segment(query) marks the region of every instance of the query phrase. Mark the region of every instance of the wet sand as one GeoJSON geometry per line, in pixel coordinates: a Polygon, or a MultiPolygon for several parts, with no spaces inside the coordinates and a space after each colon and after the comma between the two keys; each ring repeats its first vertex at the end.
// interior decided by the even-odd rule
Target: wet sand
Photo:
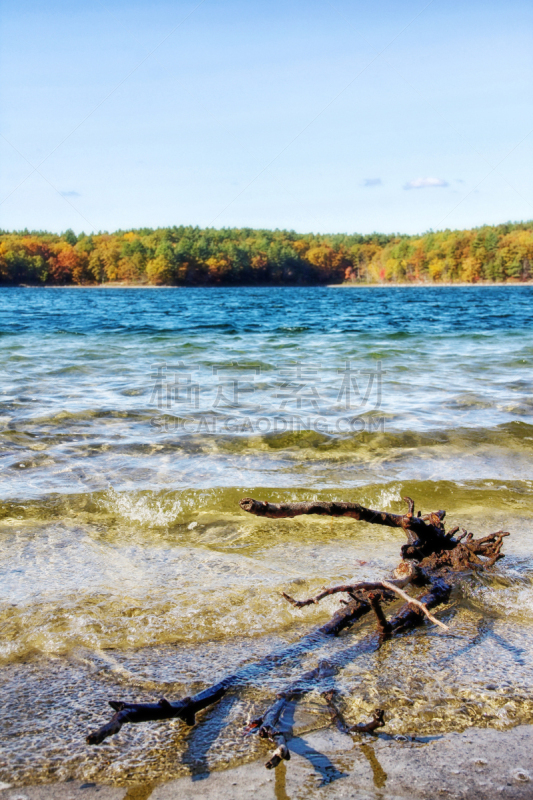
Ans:
{"type": "Polygon", "coordinates": [[[508,731],[473,728],[463,733],[454,733],[417,740],[405,740],[385,736],[349,738],[334,730],[328,729],[291,740],[291,761],[282,764],[274,771],[266,771],[263,761],[242,765],[234,769],[186,777],[161,785],[134,785],[127,787],[112,787],[89,783],[72,782],[42,786],[0,789],[0,800],[142,800],[242,800],[247,797],[256,800],[315,800],[343,798],[362,800],[434,800],[438,798],[451,798],[459,800],[491,800],[496,797],[517,800],[531,798],[533,791],[533,726],[518,726],[508,731]]]}

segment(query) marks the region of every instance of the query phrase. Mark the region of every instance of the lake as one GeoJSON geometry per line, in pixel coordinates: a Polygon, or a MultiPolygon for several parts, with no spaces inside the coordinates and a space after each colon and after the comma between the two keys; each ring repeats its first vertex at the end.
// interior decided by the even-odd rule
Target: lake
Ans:
{"type": "MultiPolygon", "coordinates": [[[[98,748],[87,747],[84,736],[108,718],[107,699],[172,700],[200,689],[252,660],[282,649],[331,616],[338,598],[298,611],[280,597],[281,590],[304,598],[337,581],[380,579],[397,565],[403,534],[352,520],[305,517],[288,520],[259,519],[239,510],[241,497],[271,500],[348,499],[379,510],[404,511],[406,494],[424,511],[446,509],[449,526],[459,524],[481,536],[501,528],[513,532],[504,549],[508,556],[489,574],[467,576],[440,616],[451,627],[449,636],[429,625],[348,663],[336,680],[350,718],[359,722],[379,704],[385,711],[390,735],[433,735],[474,725],[504,728],[533,721],[533,456],[533,286],[472,287],[358,288],[0,289],[0,710],[1,781],[17,784],[75,779],[118,783],[153,782],[241,763],[269,751],[263,743],[242,737],[242,729],[293,677],[371,629],[371,621],[298,659],[282,657],[241,695],[227,696],[191,730],[178,721],[130,726],[98,748]]],[[[317,730],[330,722],[318,693],[302,701],[295,720],[296,731],[317,730]]]]}

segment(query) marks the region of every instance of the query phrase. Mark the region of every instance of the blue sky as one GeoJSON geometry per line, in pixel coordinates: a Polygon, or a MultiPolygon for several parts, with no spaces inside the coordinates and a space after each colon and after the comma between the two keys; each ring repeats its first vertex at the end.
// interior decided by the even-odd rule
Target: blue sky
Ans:
{"type": "Polygon", "coordinates": [[[186,224],[217,227],[250,226],[322,232],[419,232],[533,218],[533,7],[522,0],[469,2],[307,0],[154,2],[4,0],[2,9],[0,226],[5,229],[106,230],[186,224]]]}

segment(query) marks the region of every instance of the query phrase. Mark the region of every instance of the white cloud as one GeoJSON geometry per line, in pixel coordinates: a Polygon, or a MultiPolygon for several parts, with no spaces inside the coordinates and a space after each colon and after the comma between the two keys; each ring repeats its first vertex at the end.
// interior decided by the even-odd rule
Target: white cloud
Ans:
{"type": "Polygon", "coordinates": [[[446,187],[449,185],[448,182],[440,178],[430,177],[423,177],[414,179],[405,184],[404,189],[419,189],[441,187],[446,187]]]}
{"type": "Polygon", "coordinates": [[[382,185],[382,180],[379,178],[366,178],[363,183],[364,188],[365,187],[370,187],[382,185]]]}

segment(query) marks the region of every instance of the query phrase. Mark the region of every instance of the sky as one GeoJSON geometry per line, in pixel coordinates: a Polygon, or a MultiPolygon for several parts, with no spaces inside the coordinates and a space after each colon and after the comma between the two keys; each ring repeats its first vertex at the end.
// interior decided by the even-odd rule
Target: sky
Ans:
{"type": "Polygon", "coordinates": [[[521,0],[375,0],[366,3],[355,0],[173,0],[92,0],[62,1],[3,0],[0,23],[0,227],[5,230],[93,231],[181,225],[294,229],[299,232],[411,233],[533,219],[533,5],[521,0]]]}

